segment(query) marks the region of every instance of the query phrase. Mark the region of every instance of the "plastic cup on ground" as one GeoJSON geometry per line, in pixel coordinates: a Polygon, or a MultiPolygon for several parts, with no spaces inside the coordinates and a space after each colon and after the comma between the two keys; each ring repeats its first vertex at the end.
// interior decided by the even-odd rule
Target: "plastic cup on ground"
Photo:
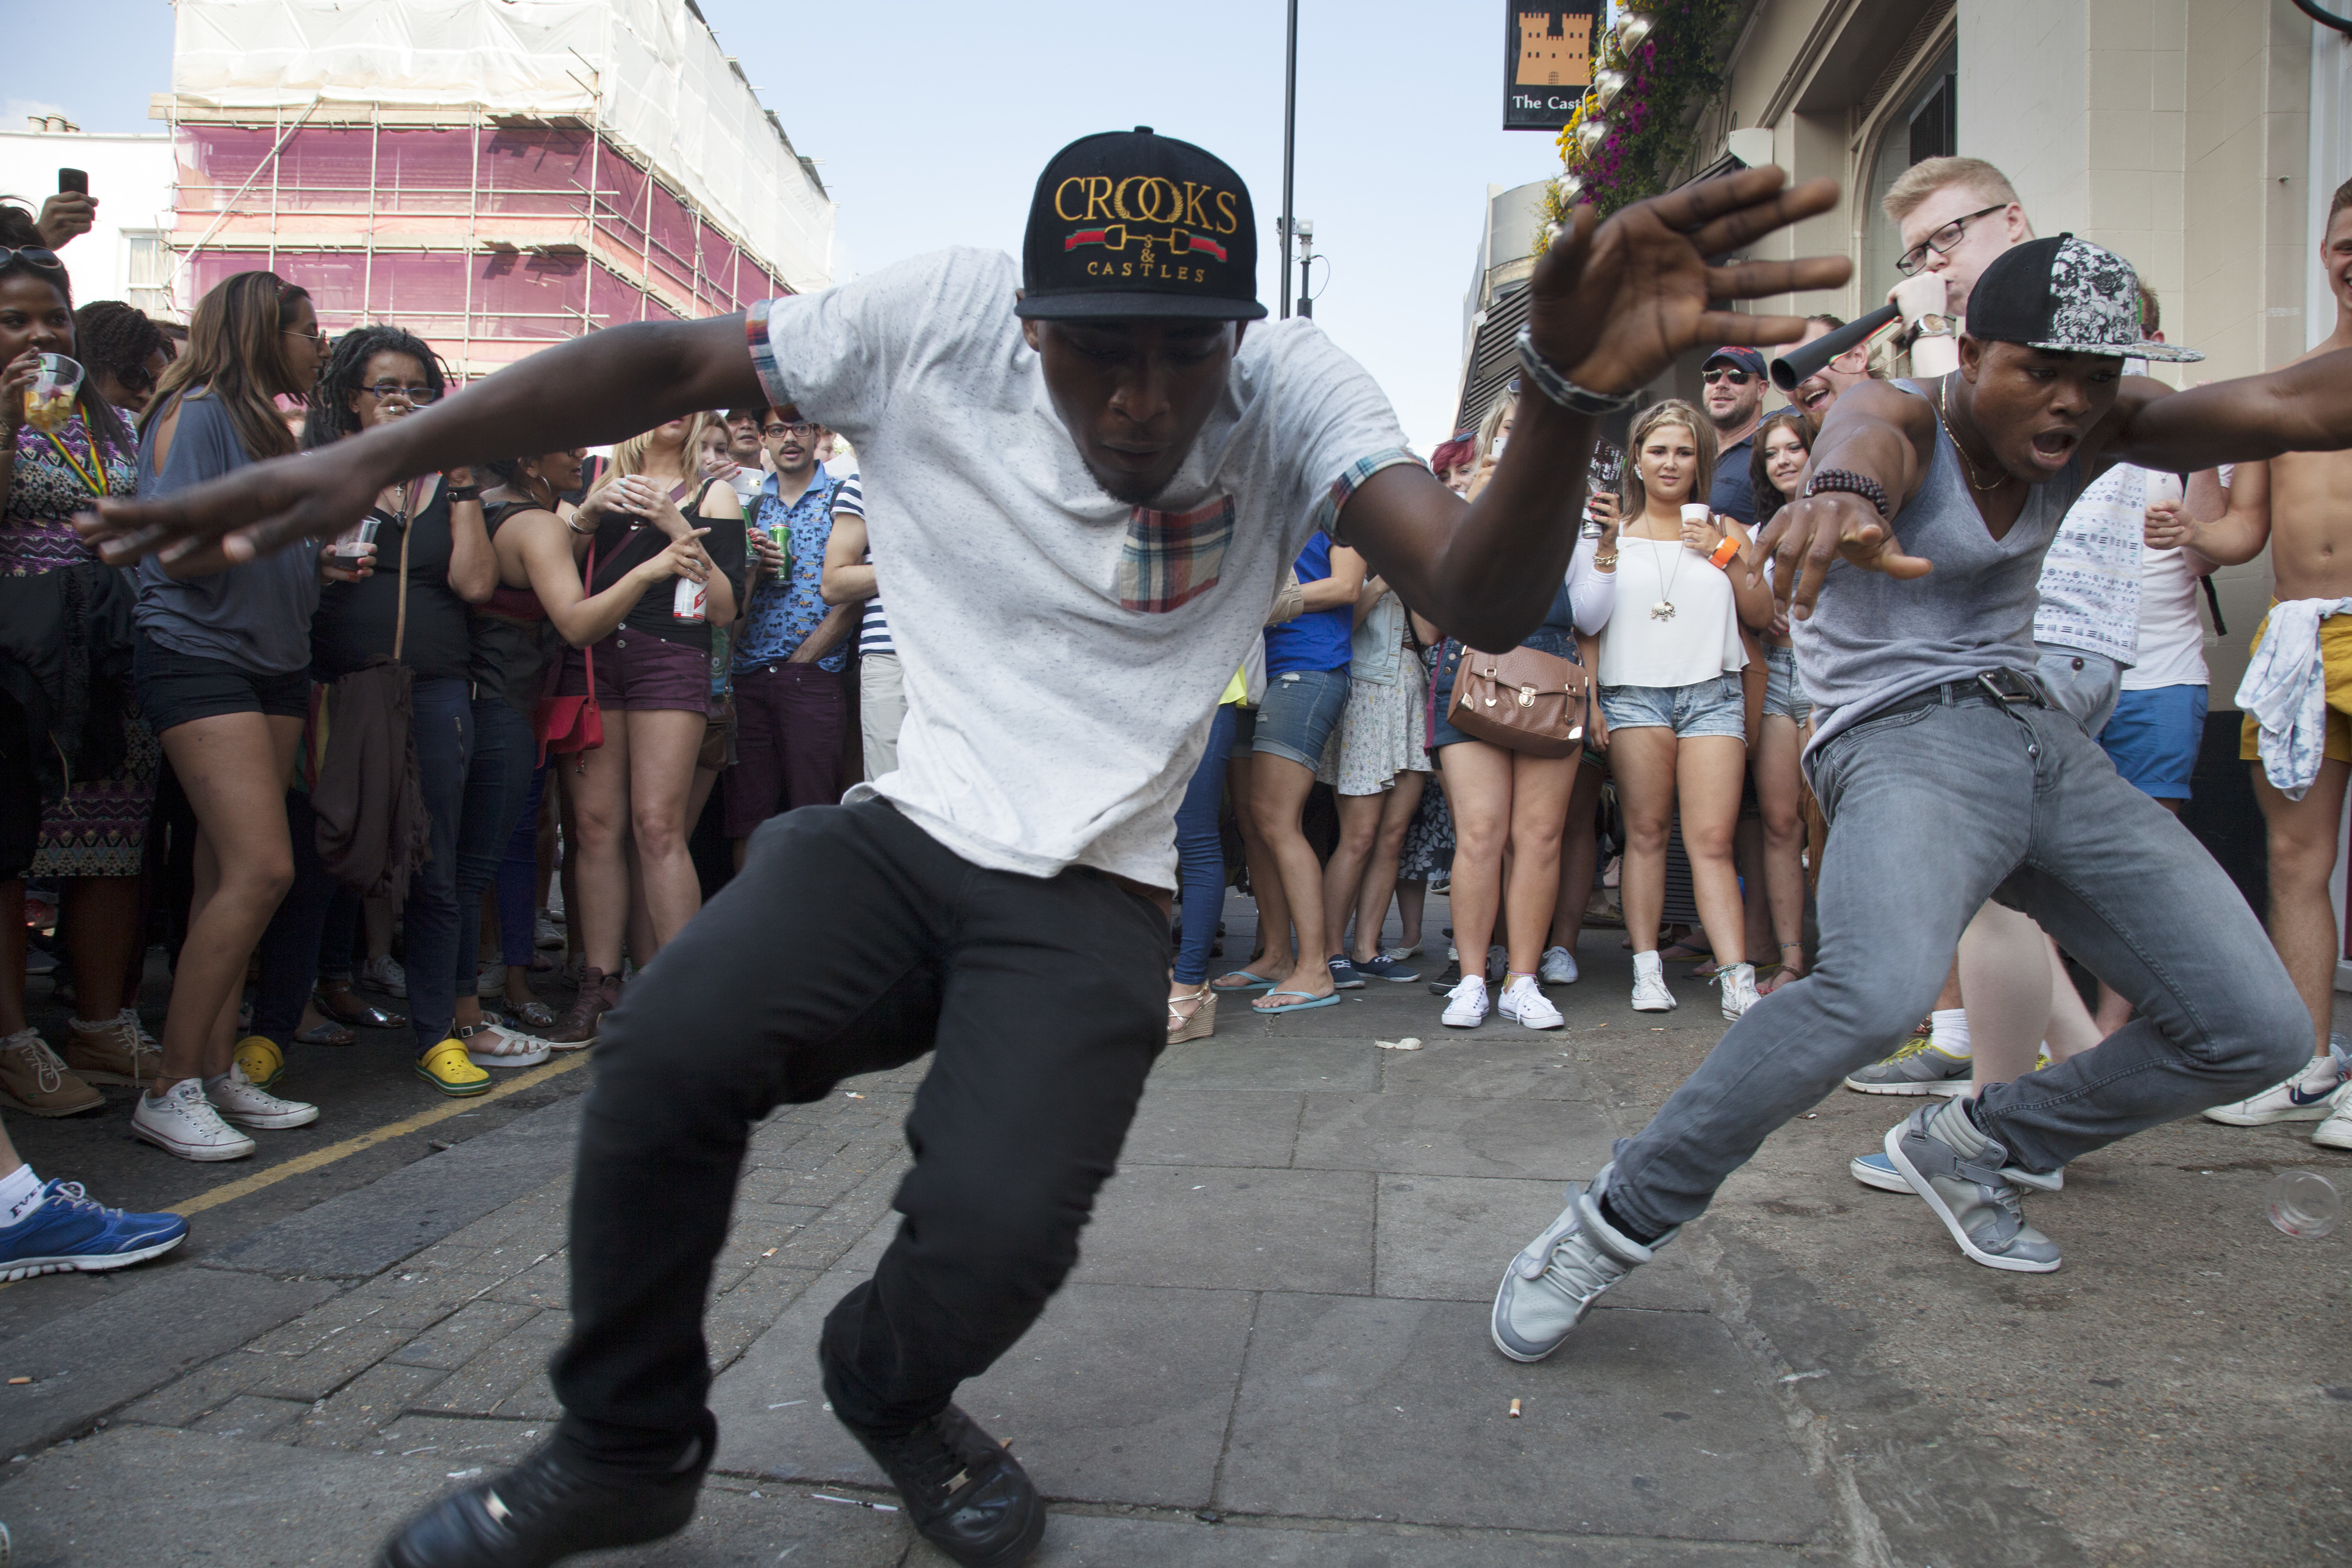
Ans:
{"type": "Polygon", "coordinates": [[[2284,1234],[2295,1238],[2318,1239],[2335,1229],[2342,1203],[2335,1186],[2326,1177],[2315,1172],[2298,1169],[2283,1172],[2270,1184],[2266,1193],[2267,1212],[2272,1224],[2284,1234]]]}
{"type": "Polygon", "coordinates": [[[48,434],[61,428],[72,416],[74,404],[84,377],[83,365],[67,355],[53,353],[40,354],[33,381],[24,391],[25,419],[37,429],[48,434]]]}

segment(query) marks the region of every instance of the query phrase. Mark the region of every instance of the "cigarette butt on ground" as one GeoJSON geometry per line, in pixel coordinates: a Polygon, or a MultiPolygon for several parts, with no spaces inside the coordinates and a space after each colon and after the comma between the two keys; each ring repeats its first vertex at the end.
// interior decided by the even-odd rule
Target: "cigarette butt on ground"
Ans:
{"type": "Polygon", "coordinates": [[[1522,1414],[1521,1399],[1515,1397],[1510,1402],[1508,1415],[1512,1418],[1520,1418],[1522,1414]]]}
{"type": "Polygon", "coordinates": [[[7,1379],[7,1384],[12,1386],[16,1385],[28,1384],[34,1380],[28,1376],[15,1376],[7,1379]]]}
{"type": "Polygon", "coordinates": [[[762,1253],[762,1258],[772,1258],[776,1255],[778,1248],[771,1247],[762,1253]]]}
{"type": "Polygon", "coordinates": [[[1377,1047],[1396,1050],[1417,1050],[1422,1048],[1422,1042],[1419,1038],[1409,1036],[1395,1041],[1375,1039],[1377,1047]]]}

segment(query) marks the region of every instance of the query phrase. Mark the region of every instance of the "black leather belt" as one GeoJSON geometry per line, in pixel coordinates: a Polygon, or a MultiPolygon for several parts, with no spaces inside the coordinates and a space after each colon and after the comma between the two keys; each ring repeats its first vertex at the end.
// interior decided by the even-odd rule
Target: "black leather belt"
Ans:
{"type": "Polygon", "coordinates": [[[1941,683],[1871,711],[1864,718],[1879,718],[1911,712],[1932,706],[1955,706],[1966,703],[1996,703],[2006,706],[2054,707],[2047,692],[2036,675],[2008,668],[1996,668],[1966,679],[1941,683]]]}

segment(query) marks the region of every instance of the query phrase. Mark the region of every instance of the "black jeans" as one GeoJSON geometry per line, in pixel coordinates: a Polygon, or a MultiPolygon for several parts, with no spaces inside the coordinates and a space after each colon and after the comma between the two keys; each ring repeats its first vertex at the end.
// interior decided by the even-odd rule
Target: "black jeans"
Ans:
{"type": "Polygon", "coordinates": [[[593,1465],[625,1471],[661,1468],[701,1430],[709,1374],[701,1316],[752,1124],[779,1104],[816,1101],[845,1076],[897,1067],[937,1048],[905,1127],[916,1163],[894,1199],[904,1221],[872,1278],[847,1294],[825,1321],[820,1355],[834,1411],[853,1427],[901,1431],[944,1408],[960,1383],[984,1371],[1025,1332],[1077,1259],[1077,1236],[1117,1159],[1149,1071],[1163,1045],[1168,917],[1157,905],[1097,873],[1074,868],[1048,880],[980,868],[952,854],[883,802],[803,808],[769,820],[751,837],[745,867],[629,987],[602,1026],[595,1085],[585,1102],[572,1214],[573,1332],[551,1369],[565,1410],[559,1440],[593,1465]]]}

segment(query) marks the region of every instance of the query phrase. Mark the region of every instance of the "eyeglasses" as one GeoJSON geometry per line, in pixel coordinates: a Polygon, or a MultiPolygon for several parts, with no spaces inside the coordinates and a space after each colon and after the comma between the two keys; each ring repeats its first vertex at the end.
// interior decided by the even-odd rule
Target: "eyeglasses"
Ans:
{"type": "Polygon", "coordinates": [[[326,337],[322,331],[315,327],[308,331],[290,329],[281,329],[281,334],[303,338],[321,345],[327,342],[326,337]]]}
{"type": "Polygon", "coordinates": [[[768,424],[762,427],[762,434],[769,437],[792,436],[805,439],[814,435],[820,426],[813,423],[778,424],[768,424]]]}
{"type": "Polygon", "coordinates": [[[1734,386],[1743,386],[1757,378],[1748,371],[1734,369],[1709,369],[1703,372],[1702,379],[1706,385],[1713,385],[1720,383],[1727,383],[1734,386]]]}
{"type": "Polygon", "coordinates": [[[362,387],[358,389],[381,401],[398,398],[415,405],[429,405],[439,395],[427,385],[410,386],[390,382],[383,382],[362,387]]]}
{"type": "Polygon", "coordinates": [[[62,262],[54,251],[43,247],[0,247],[0,268],[5,268],[20,258],[30,265],[47,269],[62,270],[62,262]]]}
{"type": "Polygon", "coordinates": [[[1967,225],[1973,220],[2003,210],[2011,204],[2005,202],[1995,204],[1955,219],[1939,227],[1920,244],[1905,252],[1896,261],[1898,270],[1906,276],[1916,275],[1923,266],[1929,251],[1941,255],[1948,254],[1964,237],[1967,225]]]}

